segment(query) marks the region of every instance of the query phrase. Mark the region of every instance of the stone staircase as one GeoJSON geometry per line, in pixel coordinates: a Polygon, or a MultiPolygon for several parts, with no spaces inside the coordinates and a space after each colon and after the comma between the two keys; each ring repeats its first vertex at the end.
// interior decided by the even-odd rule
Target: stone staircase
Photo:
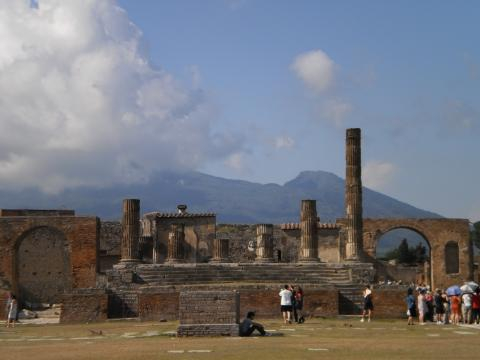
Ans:
{"type": "Polygon", "coordinates": [[[339,315],[359,315],[362,313],[364,300],[363,299],[363,287],[355,284],[336,284],[336,288],[338,289],[339,293],[339,315]]]}
{"type": "Polygon", "coordinates": [[[136,269],[136,281],[144,285],[157,286],[220,283],[240,282],[249,283],[274,283],[313,284],[317,285],[348,284],[352,282],[349,268],[322,263],[314,264],[256,264],[246,263],[244,264],[193,264],[169,265],[157,264],[139,265],[136,269]]]}

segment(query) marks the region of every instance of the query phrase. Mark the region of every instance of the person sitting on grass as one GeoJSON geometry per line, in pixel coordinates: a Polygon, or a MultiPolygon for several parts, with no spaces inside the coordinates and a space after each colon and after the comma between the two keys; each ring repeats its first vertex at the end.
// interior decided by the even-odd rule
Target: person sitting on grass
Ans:
{"type": "Polygon", "coordinates": [[[239,335],[242,336],[250,336],[256,330],[258,331],[261,336],[268,336],[271,334],[266,333],[263,326],[259,323],[254,322],[253,320],[255,316],[255,312],[251,311],[249,311],[246,316],[244,320],[240,323],[239,331],[239,335]]]}

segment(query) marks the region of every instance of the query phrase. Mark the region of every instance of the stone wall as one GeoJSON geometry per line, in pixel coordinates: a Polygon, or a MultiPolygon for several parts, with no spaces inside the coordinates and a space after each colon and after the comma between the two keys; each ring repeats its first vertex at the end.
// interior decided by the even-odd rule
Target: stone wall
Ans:
{"type": "Polygon", "coordinates": [[[393,229],[406,228],[415,231],[424,237],[430,246],[431,252],[431,257],[432,287],[446,288],[451,285],[456,284],[460,284],[473,278],[473,249],[470,238],[468,220],[464,219],[364,219],[364,229],[363,238],[364,252],[372,258],[375,258],[377,244],[382,235],[393,229]],[[459,273],[447,274],[446,264],[449,259],[446,258],[446,245],[453,242],[458,245],[459,265],[459,273]]]}
{"type": "Polygon", "coordinates": [[[407,295],[407,287],[402,287],[398,288],[392,287],[384,287],[386,288],[373,289],[373,301],[374,305],[373,318],[402,318],[406,317],[406,312],[407,308],[405,299],[407,295]]]}
{"type": "Polygon", "coordinates": [[[72,293],[62,295],[62,309],[60,317],[60,323],[82,322],[103,321],[107,320],[108,306],[108,297],[105,291],[90,289],[86,290],[78,290],[72,293]]]}
{"type": "Polygon", "coordinates": [[[100,229],[99,256],[99,271],[102,273],[112,268],[114,264],[118,263],[121,257],[121,250],[122,228],[121,222],[117,221],[102,221],[100,229]]]}
{"type": "Polygon", "coordinates": [[[178,320],[179,298],[179,292],[174,289],[168,288],[166,289],[151,291],[143,291],[138,294],[138,308],[139,316],[142,321],[178,320]]]}
{"type": "Polygon", "coordinates": [[[0,323],[7,318],[7,313],[6,311],[7,303],[10,292],[5,290],[0,289],[0,323]]]}
{"type": "MultiPolygon", "coordinates": [[[[13,217],[0,217],[0,282],[9,284],[13,291],[21,300],[22,294],[19,290],[28,291],[28,285],[40,272],[43,276],[62,279],[66,278],[69,285],[72,289],[81,288],[95,287],[96,283],[98,239],[99,229],[99,219],[94,217],[60,216],[27,216],[13,217]],[[66,274],[55,273],[49,268],[51,261],[57,261],[57,253],[48,248],[39,249],[41,252],[35,262],[28,264],[32,278],[26,277],[26,272],[21,276],[27,280],[23,285],[18,283],[18,267],[22,260],[18,253],[23,241],[37,231],[44,234],[55,233],[64,238],[63,249],[58,249],[62,255],[68,258],[69,265],[66,274]]],[[[63,287],[58,289],[58,293],[65,291],[63,287]]],[[[46,241],[47,245],[52,242],[46,241]]]]}
{"type": "Polygon", "coordinates": [[[239,311],[239,294],[235,291],[202,291],[182,291],[179,296],[179,326],[177,332],[178,336],[208,336],[221,335],[234,336],[238,335],[239,311]]]}

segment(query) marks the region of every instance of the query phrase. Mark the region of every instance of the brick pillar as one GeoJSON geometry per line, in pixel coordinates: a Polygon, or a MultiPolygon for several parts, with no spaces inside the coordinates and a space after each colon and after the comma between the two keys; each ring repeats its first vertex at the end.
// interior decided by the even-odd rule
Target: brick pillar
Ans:
{"type": "Polygon", "coordinates": [[[184,262],[184,246],[185,234],[184,230],[185,224],[172,224],[171,229],[169,233],[168,244],[168,251],[167,262],[172,263],[184,262]]]}
{"type": "Polygon", "coordinates": [[[256,247],[256,257],[255,262],[274,262],[273,255],[273,224],[258,224],[256,227],[256,238],[257,242],[256,247]]]}
{"type": "Polygon", "coordinates": [[[139,247],[140,225],[140,199],[125,199],[123,202],[122,234],[121,251],[121,262],[139,262],[139,247]]]}
{"type": "Polygon", "coordinates": [[[229,239],[223,238],[215,238],[213,244],[213,254],[212,258],[209,262],[228,262],[229,260],[229,239]]]}
{"type": "Polygon", "coordinates": [[[346,130],[346,181],[345,200],[346,222],[346,260],[356,261],[360,261],[362,257],[363,238],[362,195],[361,168],[361,131],[358,127],[346,130]]]}
{"type": "Polygon", "coordinates": [[[301,219],[300,228],[301,232],[300,237],[300,246],[299,261],[306,262],[314,262],[319,261],[318,254],[317,226],[318,222],[316,207],[316,200],[302,200],[301,205],[301,219]]]}

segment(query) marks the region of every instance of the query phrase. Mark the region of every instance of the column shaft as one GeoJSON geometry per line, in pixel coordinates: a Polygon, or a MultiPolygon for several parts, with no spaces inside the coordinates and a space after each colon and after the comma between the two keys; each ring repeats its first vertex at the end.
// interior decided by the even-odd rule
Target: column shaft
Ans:
{"type": "Polygon", "coordinates": [[[168,246],[168,251],[167,262],[175,263],[176,262],[184,262],[184,240],[185,236],[184,229],[184,224],[172,224],[171,229],[169,233],[168,246]]]}
{"type": "Polygon", "coordinates": [[[316,200],[302,200],[301,205],[301,217],[300,228],[301,232],[300,237],[300,242],[299,261],[318,261],[318,250],[317,227],[318,221],[316,207],[316,200]]]}
{"type": "Polygon", "coordinates": [[[258,224],[256,227],[256,257],[255,262],[273,262],[273,224],[258,224]]]}
{"type": "Polygon", "coordinates": [[[121,262],[135,262],[139,261],[139,247],[140,225],[140,200],[136,199],[125,199],[123,202],[122,234],[121,251],[121,262]]]}

